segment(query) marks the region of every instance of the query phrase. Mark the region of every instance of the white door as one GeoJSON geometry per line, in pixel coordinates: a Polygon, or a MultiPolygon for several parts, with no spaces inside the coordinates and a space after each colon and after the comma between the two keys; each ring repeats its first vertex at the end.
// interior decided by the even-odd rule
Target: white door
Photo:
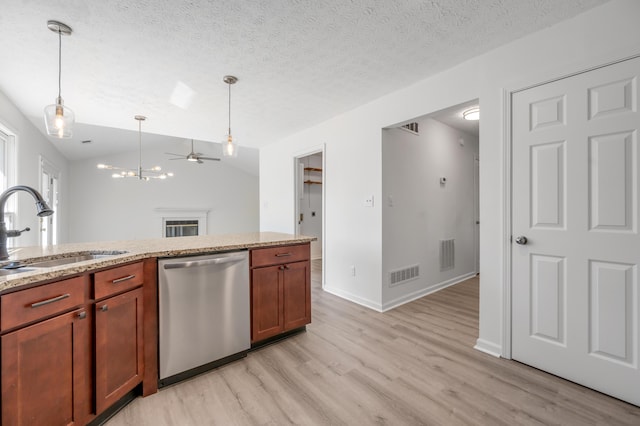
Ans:
{"type": "Polygon", "coordinates": [[[512,257],[512,358],[640,406],[639,331],[640,292],[638,286],[638,265],[640,261],[639,196],[640,189],[638,135],[640,124],[638,109],[640,59],[633,59],[516,93],[512,103],[513,236],[512,257]]]}

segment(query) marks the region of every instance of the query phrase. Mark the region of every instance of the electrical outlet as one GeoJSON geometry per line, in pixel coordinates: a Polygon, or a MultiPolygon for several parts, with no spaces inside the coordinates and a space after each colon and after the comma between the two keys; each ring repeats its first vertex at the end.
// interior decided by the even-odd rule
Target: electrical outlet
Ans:
{"type": "Polygon", "coordinates": [[[365,197],[364,202],[364,206],[367,207],[373,207],[374,205],[374,198],[372,194],[371,196],[369,196],[365,197]]]}
{"type": "Polygon", "coordinates": [[[350,266],[351,276],[355,277],[356,275],[356,270],[355,265],[352,265],[350,266]]]}

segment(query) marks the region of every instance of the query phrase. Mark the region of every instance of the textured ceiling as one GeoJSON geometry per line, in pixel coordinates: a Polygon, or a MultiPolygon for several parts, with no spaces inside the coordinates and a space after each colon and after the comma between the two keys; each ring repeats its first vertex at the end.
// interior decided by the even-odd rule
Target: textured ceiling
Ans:
{"type": "Polygon", "coordinates": [[[73,27],[73,36],[63,38],[62,96],[84,126],[73,141],[53,141],[71,159],[94,157],[97,152],[135,148],[135,132],[130,140],[112,129],[136,130],[135,114],[147,115],[144,132],[203,141],[220,141],[227,128],[227,85],[221,81],[225,74],[237,75],[239,82],[232,89],[232,129],[242,145],[257,148],[422,79],[517,38],[559,22],[606,1],[600,0],[308,0],[134,0],[2,0],[0,11],[0,88],[43,132],[42,109],[57,96],[57,36],[47,29],[46,20],[57,19],[73,27]],[[93,139],[93,144],[81,144],[79,139],[93,139]],[[175,89],[183,94],[170,101],[175,89]]]}

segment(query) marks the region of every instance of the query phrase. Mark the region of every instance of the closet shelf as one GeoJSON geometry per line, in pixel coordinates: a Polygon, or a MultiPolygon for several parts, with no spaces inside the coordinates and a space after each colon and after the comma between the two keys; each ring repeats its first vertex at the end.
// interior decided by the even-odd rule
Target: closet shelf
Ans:
{"type": "Polygon", "coordinates": [[[309,167],[305,167],[304,170],[307,171],[317,172],[321,172],[323,171],[322,168],[309,167]]]}
{"type": "Polygon", "coordinates": [[[316,184],[320,185],[323,183],[319,181],[305,180],[304,183],[307,184],[316,184]]]}

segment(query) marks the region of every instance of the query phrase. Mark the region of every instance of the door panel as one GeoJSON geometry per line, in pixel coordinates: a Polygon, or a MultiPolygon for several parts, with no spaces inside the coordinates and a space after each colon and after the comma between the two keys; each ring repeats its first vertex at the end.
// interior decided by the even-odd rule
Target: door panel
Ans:
{"type": "Polygon", "coordinates": [[[639,319],[640,299],[637,270],[640,259],[640,237],[638,233],[640,179],[638,171],[639,157],[637,142],[640,121],[637,80],[640,75],[640,59],[633,59],[513,94],[512,111],[513,194],[512,297],[512,355],[515,359],[635,404],[640,406],[640,375],[638,353],[640,341],[639,319]],[[527,236],[527,244],[515,244],[516,236],[527,236]]]}

